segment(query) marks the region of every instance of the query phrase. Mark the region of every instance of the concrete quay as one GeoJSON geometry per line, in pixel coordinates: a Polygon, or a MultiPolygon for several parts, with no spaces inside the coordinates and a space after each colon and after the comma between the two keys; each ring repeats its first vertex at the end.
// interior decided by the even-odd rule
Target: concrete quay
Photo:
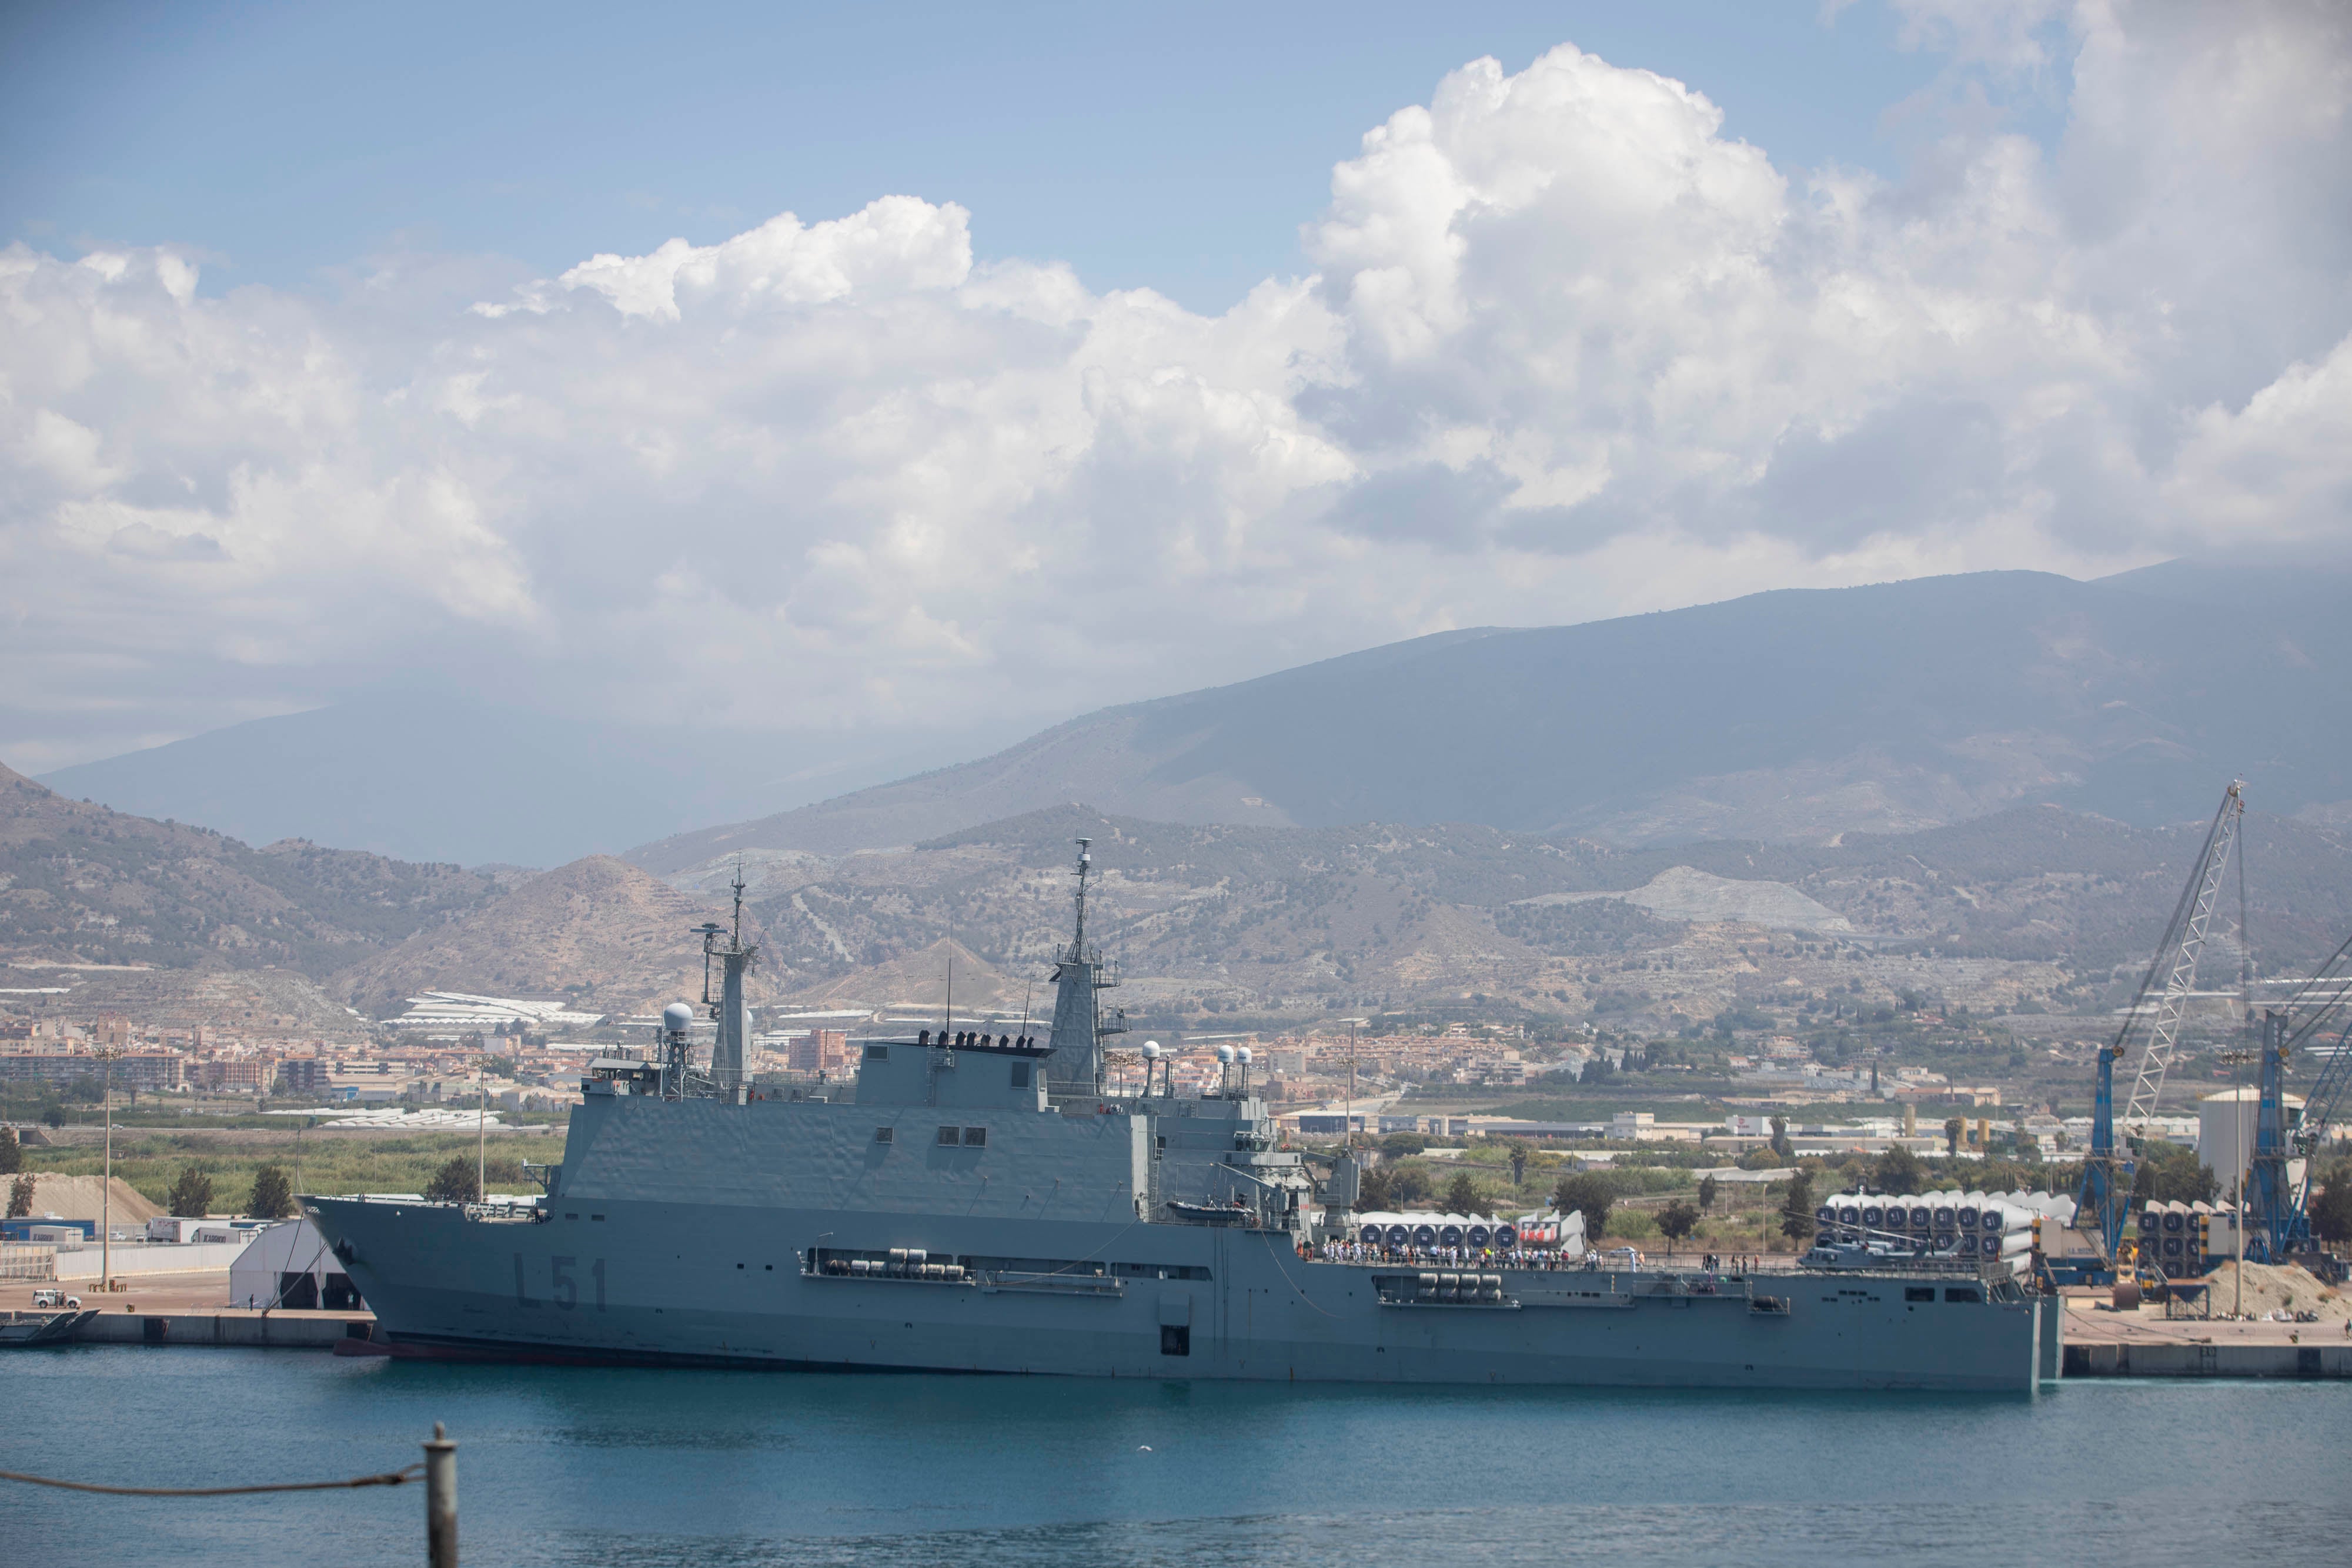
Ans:
{"type": "Polygon", "coordinates": [[[331,1350],[345,1337],[365,1340],[373,1333],[373,1319],[367,1313],[226,1310],[213,1312],[101,1312],[84,1323],[76,1338],[79,1343],[184,1345],[278,1349],[331,1350]]]}
{"type": "Polygon", "coordinates": [[[2062,1375],[2069,1378],[2098,1376],[2330,1380],[2352,1379],[2352,1338],[2342,1321],[2305,1323],[2166,1316],[2154,1305],[2119,1312],[2107,1304],[2105,1291],[2067,1291],[2062,1375]]]}
{"type": "Polygon", "coordinates": [[[347,1335],[365,1339],[373,1333],[373,1318],[367,1311],[256,1311],[228,1306],[229,1275],[223,1270],[121,1281],[121,1289],[107,1291],[68,1282],[0,1281],[0,1308],[30,1311],[35,1291],[54,1289],[79,1299],[97,1314],[83,1324],[75,1340],[79,1343],[225,1346],[280,1349],[331,1350],[347,1335]]]}
{"type": "Polygon", "coordinates": [[[2063,1354],[2064,1378],[2098,1376],[2336,1380],[2352,1379],[2352,1344],[2309,1344],[2180,1343],[2110,1343],[2066,1344],[2063,1354]]]}

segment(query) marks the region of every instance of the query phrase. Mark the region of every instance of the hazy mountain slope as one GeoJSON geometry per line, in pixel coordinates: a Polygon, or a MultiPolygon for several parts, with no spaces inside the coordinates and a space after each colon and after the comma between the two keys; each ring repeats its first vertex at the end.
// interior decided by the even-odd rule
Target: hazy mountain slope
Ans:
{"type": "MultiPolygon", "coordinates": [[[[466,915],[349,967],[331,985],[361,1009],[379,1016],[398,1010],[400,999],[428,988],[573,1000],[586,1010],[634,1013],[669,1000],[699,997],[702,986],[701,942],[692,929],[709,920],[728,920],[729,909],[680,892],[612,857],[587,858],[537,876],[466,915]]],[[[750,988],[755,1001],[773,993],[765,975],[755,968],[750,988]]]]}
{"type": "MultiPolygon", "coordinates": [[[[2138,976],[2202,841],[2202,825],[2145,830],[2040,805],[1916,834],[1853,836],[1834,847],[1722,841],[1633,850],[1471,826],[1276,828],[1151,823],[1073,806],[1045,810],[892,852],[782,862],[752,894],[768,932],[767,973],[793,998],[938,1006],[944,985],[941,943],[955,942],[975,982],[958,995],[1017,1009],[1023,979],[1041,977],[1069,925],[1073,838],[1091,836],[1098,877],[1088,928],[1127,965],[1129,1004],[1165,1016],[1192,1010],[1326,1013],[1377,1006],[1455,1005],[1471,994],[1541,1010],[1582,1012],[1630,985],[1622,971],[1708,970],[1726,998],[1769,979],[1742,956],[1743,939],[1654,915],[1621,898],[1579,896],[1643,888],[1684,868],[1787,896],[1748,899],[1752,907],[1826,905],[1852,929],[1798,936],[1809,952],[1869,952],[1916,984],[1983,987],[2007,1001],[2027,994],[2089,1005],[2138,976]]],[[[2352,928],[2352,852],[2340,834],[2259,812],[2247,819],[2249,892],[2258,954],[2267,973],[2309,966],[2352,928]]],[[[2235,975],[2235,946],[2216,936],[2219,969],[2235,975]]]]}
{"type": "Polygon", "coordinates": [[[199,822],[255,843],[296,836],[412,859],[549,866],[688,828],[819,799],[972,752],[989,740],[951,725],[929,737],[754,734],[724,729],[586,724],[455,692],[371,695],[306,713],[252,721],[149,749],[56,771],[41,780],[61,792],[145,816],[199,822]]]}
{"type": "Polygon", "coordinates": [[[2352,800],[2352,628],[2336,610],[2344,572],[2174,566],[2088,584],[2038,572],[1984,573],[1837,591],[1781,591],[1688,610],[1572,626],[1431,637],[1223,687],[1097,712],[981,760],[768,818],[648,844],[628,858],[665,873],[749,849],[844,850],[912,842],[1025,810],[1083,799],[1117,814],[1181,821],[1317,825],[1351,821],[1480,822],[1517,831],[1580,832],[1630,844],[1728,836],[1822,840],[1846,831],[1895,831],[1965,821],[2022,800],[2048,800],[2145,825],[2207,812],[2222,781],[2242,772],[2261,804],[2285,814],[2352,800]]]}
{"type": "Polygon", "coordinates": [[[253,968],[279,966],[317,977],[487,901],[493,892],[492,879],[446,864],[414,864],[292,841],[258,850],[210,830],[147,820],[66,798],[0,766],[0,956],[65,962],[253,968]]]}
{"type": "Polygon", "coordinates": [[[1373,681],[1436,650],[1502,633],[1497,629],[1481,628],[1445,632],[1367,650],[1225,688],[1108,709],[1055,727],[992,756],[872,788],[761,820],[682,834],[631,852],[624,858],[665,873],[747,849],[796,849],[828,853],[901,844],[1059,802],[1108,800],[1120,811],[1150,821],[1284,824],[1293,820],[1282,805],[1250,796],[1246,780],[1212,769],[1154,770],[1210,733],[1217,716],[1196,699],[1274,686],[1286,689],[1303,681],[1373,681]],[[1188,727],[1186,714],[1197,714],[1201,723],[1188,727]]]}

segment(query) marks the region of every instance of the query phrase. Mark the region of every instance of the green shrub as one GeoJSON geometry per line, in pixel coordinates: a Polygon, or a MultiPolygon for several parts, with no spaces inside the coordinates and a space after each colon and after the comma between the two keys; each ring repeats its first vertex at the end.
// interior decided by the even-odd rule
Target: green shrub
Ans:
{"type": "Polygon", "coordinates": [[[452,1157],[440,1166],[424,1190],[424,1197],[427,1201],[440,1203],[478,1202],[481,1196],[476,1159],[460,1155],[452,1157]]]}
{"type": "Polygon", "coordinates": [[[295,1212],[294,1197],[288,1173],[277,1165],[265,1165],[256,1170],[246,1211],[250,1217],[273,1219],[289,1217],[295,1212]]]}
{"type": "Polygon", "coordinates": [[[201,1218],[210,1213],[214,1197],[214,1185],[210,1176],[200,1165],[190,1164],[184,1166],[166,1194],[166,1207],[172,1216],[185,1218],[201,1218]]]}

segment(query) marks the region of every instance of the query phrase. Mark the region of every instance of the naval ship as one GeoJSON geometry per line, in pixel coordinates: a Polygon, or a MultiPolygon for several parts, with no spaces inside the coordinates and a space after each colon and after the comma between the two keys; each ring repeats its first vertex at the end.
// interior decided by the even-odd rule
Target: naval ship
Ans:
{"type": "Polygon", "coordinates": [[[1105,1045],[1124,1021],[1102,998],[1118,979],[1086,931],[1090,847],[1078,840],[1075,933],[1054,955],[1055,1009],[1046,1038],[952,1029],[861,1041],[854,1082],[794,1097],[746,1080],[744,977],[758,950],[742,940],[740,875],[735,929],[705,925],[706,1003],[718,1027],[707,1070],[688,1056],[692,1008],[671,1005],[656,1051],[596,1059],[541,1198],[517,1206],[317,1196],[301,1201],[377,1315],[368,1354],[513,1361],[1329,1382],[2029,1391],[2058,1367],[2058,1301],[2028,1293],[1995,1264],[1890,1259],[1736,1273],[1601,1267],[1517,1248],[1436,1263],[1355,1242],[1356,1158],[1342,1154],[1323,1173],[1283,1143],[1237,1052],[1202,1092],[1176,1093],[1167,1062],[1147,1051],[1140,1085],[1112,1082],[1105,1045]]]}

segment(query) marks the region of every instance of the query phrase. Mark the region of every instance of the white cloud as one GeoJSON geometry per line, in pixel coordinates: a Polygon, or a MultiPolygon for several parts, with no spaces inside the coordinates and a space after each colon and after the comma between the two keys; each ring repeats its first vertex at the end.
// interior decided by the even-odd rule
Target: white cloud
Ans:
{"type": "Polygon", "coordinates": [[[855,295],[870,301],[886,294],[954,287],[969,276],[972,261],[965,210],[951,204],[940,207],[904,195],[880,199],[852,217],[804,226],[790,213],[716,246],[697,247],[674,238],[646,256],[600,255],[567,271],[560,280],[566,288],[592,290],[606,298],[623,316],[679,320],[678,290],[719,310],[739,312],[832,302],[855,295]]]}
{"type": "Polygon", "coordinates": [[[1774,166],[1695,89],[1562,47],[1516,76],[1475,61],[1369,135],[1304,233],[1313,277],[1268,282],[1214,319],[1144,291],[1095,294],[1057,264],[974,264],[965,211],[902,195],[816,224],[786,214],[721,244],[592,257],[557,277],[450,303],[448,278],[388,266],[343,299],[196,291],[194,263],[168,249],[56,259],[16,246],[0,256],[0,640],[14,689],[0,743],[20,766],[320,695],[386,668],[433,670],[565,704],[739,722],[895,726],[939,714],[1038,719],[1459,623],[1554,622],[1803,584],[1998,566],[2100,570],[2211,544],[2344,540],[2352,446],[2352,227],[2343,212],[2352,59],[2341,12],[2321,7],[1934,6],[1918,4],[1916,35],[1993,83],[2066,60],[2074,96],[2058,147],[1956,120],[1905,182],[1774,166]]]}

